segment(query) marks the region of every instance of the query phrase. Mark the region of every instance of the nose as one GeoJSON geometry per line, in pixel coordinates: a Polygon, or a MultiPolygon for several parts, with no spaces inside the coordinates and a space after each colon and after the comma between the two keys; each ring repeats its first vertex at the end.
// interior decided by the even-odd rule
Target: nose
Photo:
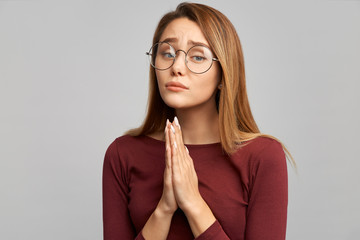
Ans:
{"type": "Polygon", "coordinates": [[[185,62],[186,60],[186,53],[185,51],[180,49],[175,52],[176,58],[175,56],[175,61],[172,67],[172,75],[177,76],[175,75],[180,75],[180,76],[184,75],[187,69],[185,62]],[[184,58],[180,57],[181,53],[180,55],[179,52],[183,52],[184,54],[184,58]]]}

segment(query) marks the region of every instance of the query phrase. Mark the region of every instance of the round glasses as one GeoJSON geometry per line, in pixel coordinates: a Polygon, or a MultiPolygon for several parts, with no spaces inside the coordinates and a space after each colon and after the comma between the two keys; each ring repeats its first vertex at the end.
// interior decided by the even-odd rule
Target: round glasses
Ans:
{"type": "Polygon", "coordinates": [[[152,66],[153,67],[158,70],[166,70],[173,66],[178,52],[180,51],[185,53],[185,63],[188,69],[192,72],[198,74],[204,73],[208,71],[211,67],[214,61],[218,61],[218,59],[214,57],[212,52],[208,47],[201,45],[196,45],[192,47],[186,52],[183,50],[175,50],[173,46],[166,42],[161,42],[154,44],[146,54],[149,58],[149,60],[152,66]]]}

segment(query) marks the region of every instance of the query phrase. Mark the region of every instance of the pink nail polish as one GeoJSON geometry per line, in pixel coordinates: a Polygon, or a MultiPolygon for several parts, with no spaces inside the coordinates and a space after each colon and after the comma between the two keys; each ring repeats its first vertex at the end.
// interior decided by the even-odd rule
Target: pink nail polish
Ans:
{"type": "Polygon", "coordinates": [[[175,116],[174,120],[177,127],[179,127],[180,130],[180,125],[177,117],[175,116]]]}

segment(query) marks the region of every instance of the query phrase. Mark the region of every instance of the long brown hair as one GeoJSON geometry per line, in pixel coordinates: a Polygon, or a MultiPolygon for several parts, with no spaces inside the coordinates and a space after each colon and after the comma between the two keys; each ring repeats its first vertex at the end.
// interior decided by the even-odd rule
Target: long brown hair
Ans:
{"type": "MultiPolygon", "coordinates": [[[[267,137],[277,140],[282,146],[291,164],[296,167],[296,163],[287,149],[278,139],[270,135],[260,133],[251,111],[247,95],[243,52],[238,35],[234,27],[227,17],[217,10],[208,6],[202,4],[188,3],[185,2],[178,5],[175,11],[170,12],[163,16],[158,25],[154,34],[153,40],[153,44],[159,42],[161,36],[168,24],[172,21],[179,18],[186,18],[198,24],[210,46],[213,52],[218,59],[222,70],[221,88],[216,95],[216,106],[218,106],[220,139],[223,150],[228,154],[234,153],[241,144],[240,143],[248,141],[258,137],[267,137]]],[[[173,119],[175,115],[175,110],[165,104],[160,95],[154,68],[150,66],[150,79],[149,96],[147,110],[147,115],[143,123],[140,127],[130,130],[125,133],[134,136],[145,135],[150,134],[165,128],[166,119],[173,119]]]]}

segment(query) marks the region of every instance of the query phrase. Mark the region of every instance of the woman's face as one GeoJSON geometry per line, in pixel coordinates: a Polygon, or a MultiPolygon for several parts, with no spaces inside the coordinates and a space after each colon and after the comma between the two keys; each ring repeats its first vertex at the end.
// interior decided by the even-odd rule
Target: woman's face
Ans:
{"type": "MultiPolygon", "coordinates": [[[[163,100],[168,106],[177,109],[182,109],[196,107],[203,105],[207,105],[215,107],[215,94],[221,78],[221,73],[219,64],[215,61],[212,66],[207,72],[200,74],[195,74],[188,69],[185,63],[185,53],[179,50],[176,54],[176,59],[174,64],[167,70],[155,70],[160,93],[163,100]],[[185,87],[177,87],[176,84],[181,84],[185,87]]],[[[176,51],[181,49],[187,52],[195,44],[201,43],[202,45],[209,46],[209,45],[199,27],[196,23],[185,18],[180,18],[172,21],[165,29],[160,39],[160,42],[166,41],[172,45],[176,51]]]]}

